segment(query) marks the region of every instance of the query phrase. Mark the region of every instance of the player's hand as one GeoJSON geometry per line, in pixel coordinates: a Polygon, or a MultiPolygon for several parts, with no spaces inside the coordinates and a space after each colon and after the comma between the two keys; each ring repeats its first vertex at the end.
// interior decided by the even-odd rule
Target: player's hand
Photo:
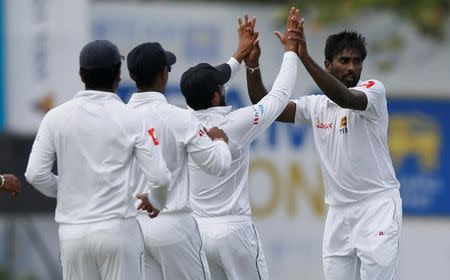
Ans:
{"type": "Polygon", "coordinates": [[[299,10],[294,7],[292,7],[288,15],[284,33],[278,32],[280,31],[275,31],[275,34],[278,38],[285,49],[285,51],[291,51],[298,52],[299,36],[299,28],[300,24],[299,17],[299,10]]]}
{"type": "Polygon", "coordinates": [[[140,204],[138,205],[137,210],[143,210],[148,212],[150,218],[153,218],[157,217],[160,212],[159,210],[154,207],[153,206],[148,199],[148,193],[143,193],[145,194],[140,194],[136,195],[136,198],[140,200],[141,200],[140,204]]]}
{"type": "Polygon", "coordinates": [[[3,191],[12,193],[13,197],[14,196],[18,195],[21,190],[21,184],[19,180],[15,175],[11,174],[3,174],[5,181],[2,188],[0,189],[3,191]]]}
{"type": "Polygon", "coordinates": [[[298,37],[299,44],[298,45],[298,49],[297,53],[299,57],[302,61],[309,56],[308,55],[308,54],[306,41],[304,31],[304,19],[301,19],[297,31],[292,31],[296,33],[297,33],[298,37]]]}
{"type": "Polygon", "coordinates": [[[237,50],[233,56],[240,64],[244,58],[250,53],[253,48],[254,43],[257,39],[259,34],[254,32],[254,25],[256,21],[255,17],[250,21],[248,16],[246,13],[244,16],[244,23],[241,18],[238,18],[238,34],[239,40],[237,50]]]}
{"type": "Polygon", "coordinates": [[[259,39],[257,39],[254,43],[253,48],[249,55],[245,58],[244,59],[246,66],[250,67],[251,68],[257,68],[259,65],[259,60],[261,53],[261,49],[259,43],[259,39]]]}
{"type": "Polygon", "coordinates": [[[224,142],[228,143],[228,137],[223,130],[216,127],[214,127],[207,130],[205,129],[208,136],[213,140],[219,140],[219,139],[224,141],[224,142]]]}
{"type": "MultiPolygon", "coordinates": [[[[253,33],[256,34],[256,39],[253,44],[253,48],[249,54],[244,58],[245,63],[248,67],[255,68],[259,66],[259,60],[261,53],[261,49],[259,43],[259,35],[258,31],[253,33]]],[[[256,24],[256,17],[253,17],[252,21],[251,21],[253,30],[253,32],[256,24]]]]}

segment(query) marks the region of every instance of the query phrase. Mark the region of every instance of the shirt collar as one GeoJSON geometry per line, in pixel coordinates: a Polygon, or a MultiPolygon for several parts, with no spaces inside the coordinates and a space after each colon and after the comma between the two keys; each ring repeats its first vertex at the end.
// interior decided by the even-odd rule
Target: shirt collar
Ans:
{"type": "Polygon", "coordinates": [[[83,90],[85,91],[80,91],[76,94],[75,94],[73,98],[87,97],[106,98],[114,98],[120,100],[119,96],[116,93],[112,92],[103,91],[91,90],[83,90]]]}
{"type": "Polygon", "coordinates": [[[214,106],[216,107],[211,107],[207,109],[200,110],[194,111],[194,115],[200,118],[205,117],[216,114],[223,115],[223,116],[228,114],[231,112],[232,108],[232,106],[214,106]]]}
{"type": "Polygon", "coordinates": [[[161,93],[159,92],[154,92],[150,91],[152,92],[137,92],[132,95],[128,103],[132,103],[134,102],[138,103],[145,102],[149,102],[157,100],[167,103],[166,97],[161,93]]]}

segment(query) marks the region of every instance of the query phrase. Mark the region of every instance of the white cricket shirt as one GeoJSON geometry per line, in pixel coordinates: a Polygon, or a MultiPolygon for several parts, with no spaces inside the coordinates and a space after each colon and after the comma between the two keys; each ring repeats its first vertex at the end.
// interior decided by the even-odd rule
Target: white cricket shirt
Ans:
{"type": "Polygon", "coordinates": [[[213,107],[203,110],[199,110],[194,113],[207,128],[216,126],[224,130],[229,139],[229,145],[232,155],[232,162],[230,170],[222,177],[211,176],[204,173],[194,162],[190,161],[189,168],[191,179],[191,203],[196,217],[213,217],[233,215],[251,215],[248,185],[249,153],[250,143],[268,127],[272,124],[284,109],[288,103],[296,81],[298,58],[294,52],[285,52],[283,59],[282,66],[270,92],[255,105],[231,111],[231,106],[225,107],[213,107]]]}
{"type": "Polygon", "coordinates": [[[136,216],[133,194],[134,190],[129,182],[132,169],[131,160],[136,157],[145,175],[154,188],[165,188],[169,185],[170,175],[159,149],[145,131],[143,122],[136,113],[128,109],[116,94],[110,92],[92,91],[80,91],[73,99],[49,111],[43,119],[33,145],[25,175],[29,183],[45,195],[58,198],[55,213],[55,219],[57,223],[74,224],[97,222],[115,218],[124,218],[136,216]],[[51,171],[56,158],[59,176],[54,175],[51,171]]]}
{"type": "Polygon", "coordinates": [[[387,145],[387,134],[389,117],[387,108],[386,91],[383,84],[376,80],[367,80],[358,84],[354,89],[362,92],[367,95],[368,103],[366,110],[362,111],[341,108],[325,95],[304,96],[292,101],[296,103],[296,110],[295,123],[307,123],[312,126],[315,146],[320,159],[325,191],[325,203],[329,205],[340,205],[360,201],[378,193],[391,189],[397,189],[401,186],[396,178],[387,145]]]}
{"type": "MultiPolygon", "coordinates": [[[[219,177],[227,172],[231,164],[231,156],[230,151],[226,143],[220,140],[213,142],[205,132],[200,122],[193,114],[191,110],[183,109],[167,103],[165,96],[158,92],[141,92],[133,94],[128,104],[129,108],[140,113],[141,118],[146,122],[149,133],[154,135],[158,140],[157,144],[161,147],[162,153],[168,167],[172,174],[172,179],[169,188],[166,207],[161,213],[178,212],[191,212],[190,201],[188,159],[188,153],[200,167],[208,173],[219,177]],[[154,132],[149,131],[154,126],[154,132]]],[[[137,187],[136,191],[141,193],[149,191],[148,187],[145,182],[145,178],[137,168],[133,176],[133,182],[137,187]]]]}

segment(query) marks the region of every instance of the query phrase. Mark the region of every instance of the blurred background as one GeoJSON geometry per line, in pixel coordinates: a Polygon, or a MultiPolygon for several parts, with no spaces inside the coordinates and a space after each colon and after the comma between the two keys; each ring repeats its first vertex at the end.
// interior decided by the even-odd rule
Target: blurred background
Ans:
{"type": "MultiPolygon", "coordinates": [[[[270,88],[278,72],[283,51],[272,31],[281,29],[290,6],[294,4],[303,12],[308,48],[314,59],[322,65],[324,58],[323,51],[327,35],[346,29],[356,30],[366,36],[368,43],[368,56],[364,64],[362,79],[374,78],[382,81],[387,88],[390,117],[389,143],[391,154],[401,186],[404,214],[398,275],[399,280],[450,279],[450,88],[450,0],[362,0],[242,1],[211,1],[15,0],[0,0],[0,173],[16,173],[23,181],[23,193],[15,200],[5,193],[0,193],[0,279],[61,279],[57,227],[53,218],[55,201],[38,193],[25,182],[23,175],[34,136],[45,113],[50,109],[68,100],[83,87],[78,77],[78,56],[83,45],[94,39],[108,39],[115,43],[125,56],[135,45],[147,41],[159,41],[166,49],[175,52],[178,60],[171,73],[167,91],[169,102],[181,106],[185,104],[179,89],[179,78],[188,67],[204,61],[214,64],[226,62],[237,47],[237,18],[245,13],[256,17],[262,48],[261,67],[266,88],[270,88]]],[[[254,216],[263,244],[272,279],[322,279],[321,246],[325,212],[322,180],[312,141],[312,132],[309,127],[275,124],[252,145],[250,174],[251,196],[254,216]]],[[[226,101],[236,107],[248,105],[244,70],[233,81],[226,101]]],[[[320,93],[304,68],[300,67],[295,97],[307,94],[320,93]]],[[[124,63],[119,93],[125,103],[134,89],[124,63]]]]}

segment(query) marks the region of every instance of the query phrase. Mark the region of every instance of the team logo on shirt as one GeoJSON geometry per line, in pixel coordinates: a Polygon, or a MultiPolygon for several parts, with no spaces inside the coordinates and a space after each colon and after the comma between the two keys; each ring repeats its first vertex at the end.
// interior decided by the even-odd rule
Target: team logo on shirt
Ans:
{"type": "Polygon", "coordinates": [[[349,133],[348,132],[347,120],[347,116],[345,116],[341,118],[340,123],[339,129],[340,133],[345,134],[349,133]]]}
{"type": "Polygon", "coordinates": [[[363,86],[367,88],[368,89],[375,85],[375,82],[370,80],[371,81],[367,81],[367,82],[360,85],[358,86],[363,86]]]}
{"type": "Polygon", "coordinates": [[[154,145],[159,145],[159,142],[156,136],[155,135],[155,130],[156,129],[152,128],[148,130],[148,134],[149,134],[153,141],[154,145]]]}

